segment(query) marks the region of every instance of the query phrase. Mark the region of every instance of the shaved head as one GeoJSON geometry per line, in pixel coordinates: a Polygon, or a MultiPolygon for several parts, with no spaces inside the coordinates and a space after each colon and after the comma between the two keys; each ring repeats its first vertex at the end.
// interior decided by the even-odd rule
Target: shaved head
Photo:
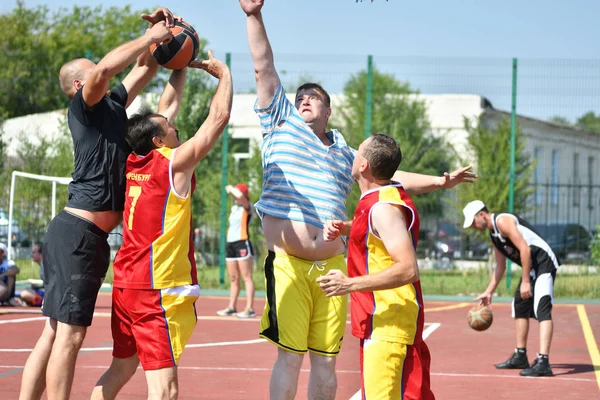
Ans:
{"type": "Polygon", "coordinates": [[[95,68],[95,63],[85,58],[80,58],[68,62],[62,66],[59,73],[59,77],[61,89],[70,99],[75,95],[76,91],[74,84],[74,81],[78,80],[84,83],[89,73],[94,66],[95,68]]]}

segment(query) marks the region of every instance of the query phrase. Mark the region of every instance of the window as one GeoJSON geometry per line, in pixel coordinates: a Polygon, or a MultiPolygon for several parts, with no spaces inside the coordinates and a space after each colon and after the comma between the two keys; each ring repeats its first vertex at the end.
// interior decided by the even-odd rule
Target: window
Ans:
{"type": "Polygon", "coordinates": [[[593,209],[593,199],[594,201],[592,194],[594,181],[593,183],[594,169],[594,157],[589,156],[591,157],[588,157],[588,169],[587,173],[588,177],[588,207],[589,209],[593,209]]]}
{"type": "Polygon", "coordinates": [[[558,185],[559,175],[559,150],[552,150],[552,171],[551,201],[552,205],[558,205],[559,197],[559,189],[558,185]]]}
{"type": "Polygon", "coordinates": [[[231,141],[231,149],[230,149],[232,153],[243,153],[248,154],[250,151],[250,140],[247,138],[233,138],[231,141]]]}
{"type": "Polygon", "coordinates": [[[534,148],[534,157],[536,164],[534,175],[534,179],[535,191],[534,195],[535,199],[535,205],[542,205],[542,173],[543,169],[542,162],[543,162],[542,157],[542,148],[534,148]]]}
{"type": "Polygon", "coordinates": [[[572,194],[573,192],[573,206],[578,208],[580,204],[581,188],[581,182],[579,178],[579,153],[574,153],[573,160],[573,175],[572,184],[573,189],[572,194]]]}

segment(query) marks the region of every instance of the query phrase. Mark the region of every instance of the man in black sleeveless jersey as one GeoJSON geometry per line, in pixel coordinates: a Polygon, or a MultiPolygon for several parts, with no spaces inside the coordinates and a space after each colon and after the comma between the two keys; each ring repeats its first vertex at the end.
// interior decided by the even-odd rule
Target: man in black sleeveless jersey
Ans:
{"type": "Polygon", "coordinates": [[[553,333],[552,309],[554,281],[559,262],[549,245],[535,231],[528,222],[517,216],[509,213],[491,214],[481,200],[474,200],[466,205],[463,211],[465,217],[464,228],[472,228],[482,231],[489,230],[490,238],[495,250],[496,262],[495,271],[485,292],[475,299],[486,305],[491,303],[493,294],[505,271],[507,258],[522,267],[522,275],[512,305],[512,314],[515,320],[517,348],[507,361],[496,365],[497,369],[522,369],[520,376],[553,376],[548,357],[553,333]],[[533,365],[529,365],[526,350],[526,345],[529,328],[529,318],[536,318],[540,325],[540,351],[533,365]]]}
{"type": "Polygon", "coordinates": [[[159,66],[148,50],[150,45],[173,39],[169,27],[174,25],[175,18],[167,8],[159,8],[150,15],[141,16],[152,25],[143,35],[112,50],[96,64],[91,60],[79,58],[62,65],[59,75],[61,88],[70,101],[68,109],[68,125],[73,139],[74,155],[74,168],[66,207],[51,222],[43,242],[46,291],[41,313],[49,319],[25,366],[21,386],[20,399],[39,399],[46,388],[48,399],[66,399],[70,397],[77,355],[91,322],[98,293],[109,265],[110,249],[107,239],[109,234],[121,221],[125,197],[125,162],[131,150],[125,139],[126,109],[157,72],[159,66]],[[137,60],[135,66],[116,88],[109,90],[109,81],[137,60]]]}

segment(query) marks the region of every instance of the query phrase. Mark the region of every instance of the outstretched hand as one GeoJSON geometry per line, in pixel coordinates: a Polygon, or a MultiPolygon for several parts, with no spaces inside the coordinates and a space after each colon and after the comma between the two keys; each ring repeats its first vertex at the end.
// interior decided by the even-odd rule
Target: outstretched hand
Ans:
{"type": "Polygon", "coordinates": [[[194,68],[203,69],[217,79],[221,79],[226,72],[229,71],[229,67],[223,62],[215,58],[210,50],[208,52],[209,59],[200,61],[194,59],[189,65],[189,67],[194,68]]]}
{"type": "Polygon", "coordinates": [[[165,21],[159,21],[158,23],[154,24],[151,28],[147,30],[145,35],[150,38],[153,43],[167,43],[172,40],[173,36],[171,31],[167,25],[165,21]]]}
{"type": "Polygon", "coordinates": [[[478,178],[477,174],[470,172],[473,166],[466,166],[468,167],[463,167],[450,173],[445,172],[443,178],[442,187],[446,189],[452,188],[461,183],[472,183],[478,178]]]}
{"type": "Polygon", "coordinates": [[[141,18],[151,23],[151,24],[155,24],[160,21],[165,21],[168,27],[173,27],[176,20],[181,21],[181,16],[174,16],[169,9],[164,7],[161,7],[156,9],[153,13],[149,15],[144,13],[141,16],[141,18]]]}
{"type": "Polygon", "coordinates": [[[264,0],[239,0],[242,9],[248,16],[256,14],[260,12],[264,4],[264,0]]]}

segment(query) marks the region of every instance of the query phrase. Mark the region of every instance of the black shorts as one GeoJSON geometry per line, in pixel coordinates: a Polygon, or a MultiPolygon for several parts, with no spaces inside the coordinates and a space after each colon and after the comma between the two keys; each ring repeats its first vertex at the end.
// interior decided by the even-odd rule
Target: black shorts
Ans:
{"type": "Polygon", "coordinates": [[[512,305],[512,312],[513,318],[534,318],[539,321],[552,320],[552,314],[553,294],[554,282],[556,275],[556,269],[550,264],[542,267],[533,269],[531,275],[531,285],[532,297],[525,300],[521,297],[520,289],[522,276],[517,287],[512,305]]]}
{"type": "Polygon", "coordinates": [[[254,252],[252,244],[249,240],[239,240],[241,241],[228,242],[226,248],[226,259],[231,260],[242,260],[247,259],[253,256],[254,252]]]}
{"type": "Polygon", "coordinates": [[[44,238],[43,247],[43,263],[45,270],[45,294],[42,310],[44,315],[66,324],[80,326],[90,326],[91,324],[98,294],[110,262],[110,248],[107,240],[108,234],[92,223],[88,221],[63,210],[52,220],[44,238]]]}

